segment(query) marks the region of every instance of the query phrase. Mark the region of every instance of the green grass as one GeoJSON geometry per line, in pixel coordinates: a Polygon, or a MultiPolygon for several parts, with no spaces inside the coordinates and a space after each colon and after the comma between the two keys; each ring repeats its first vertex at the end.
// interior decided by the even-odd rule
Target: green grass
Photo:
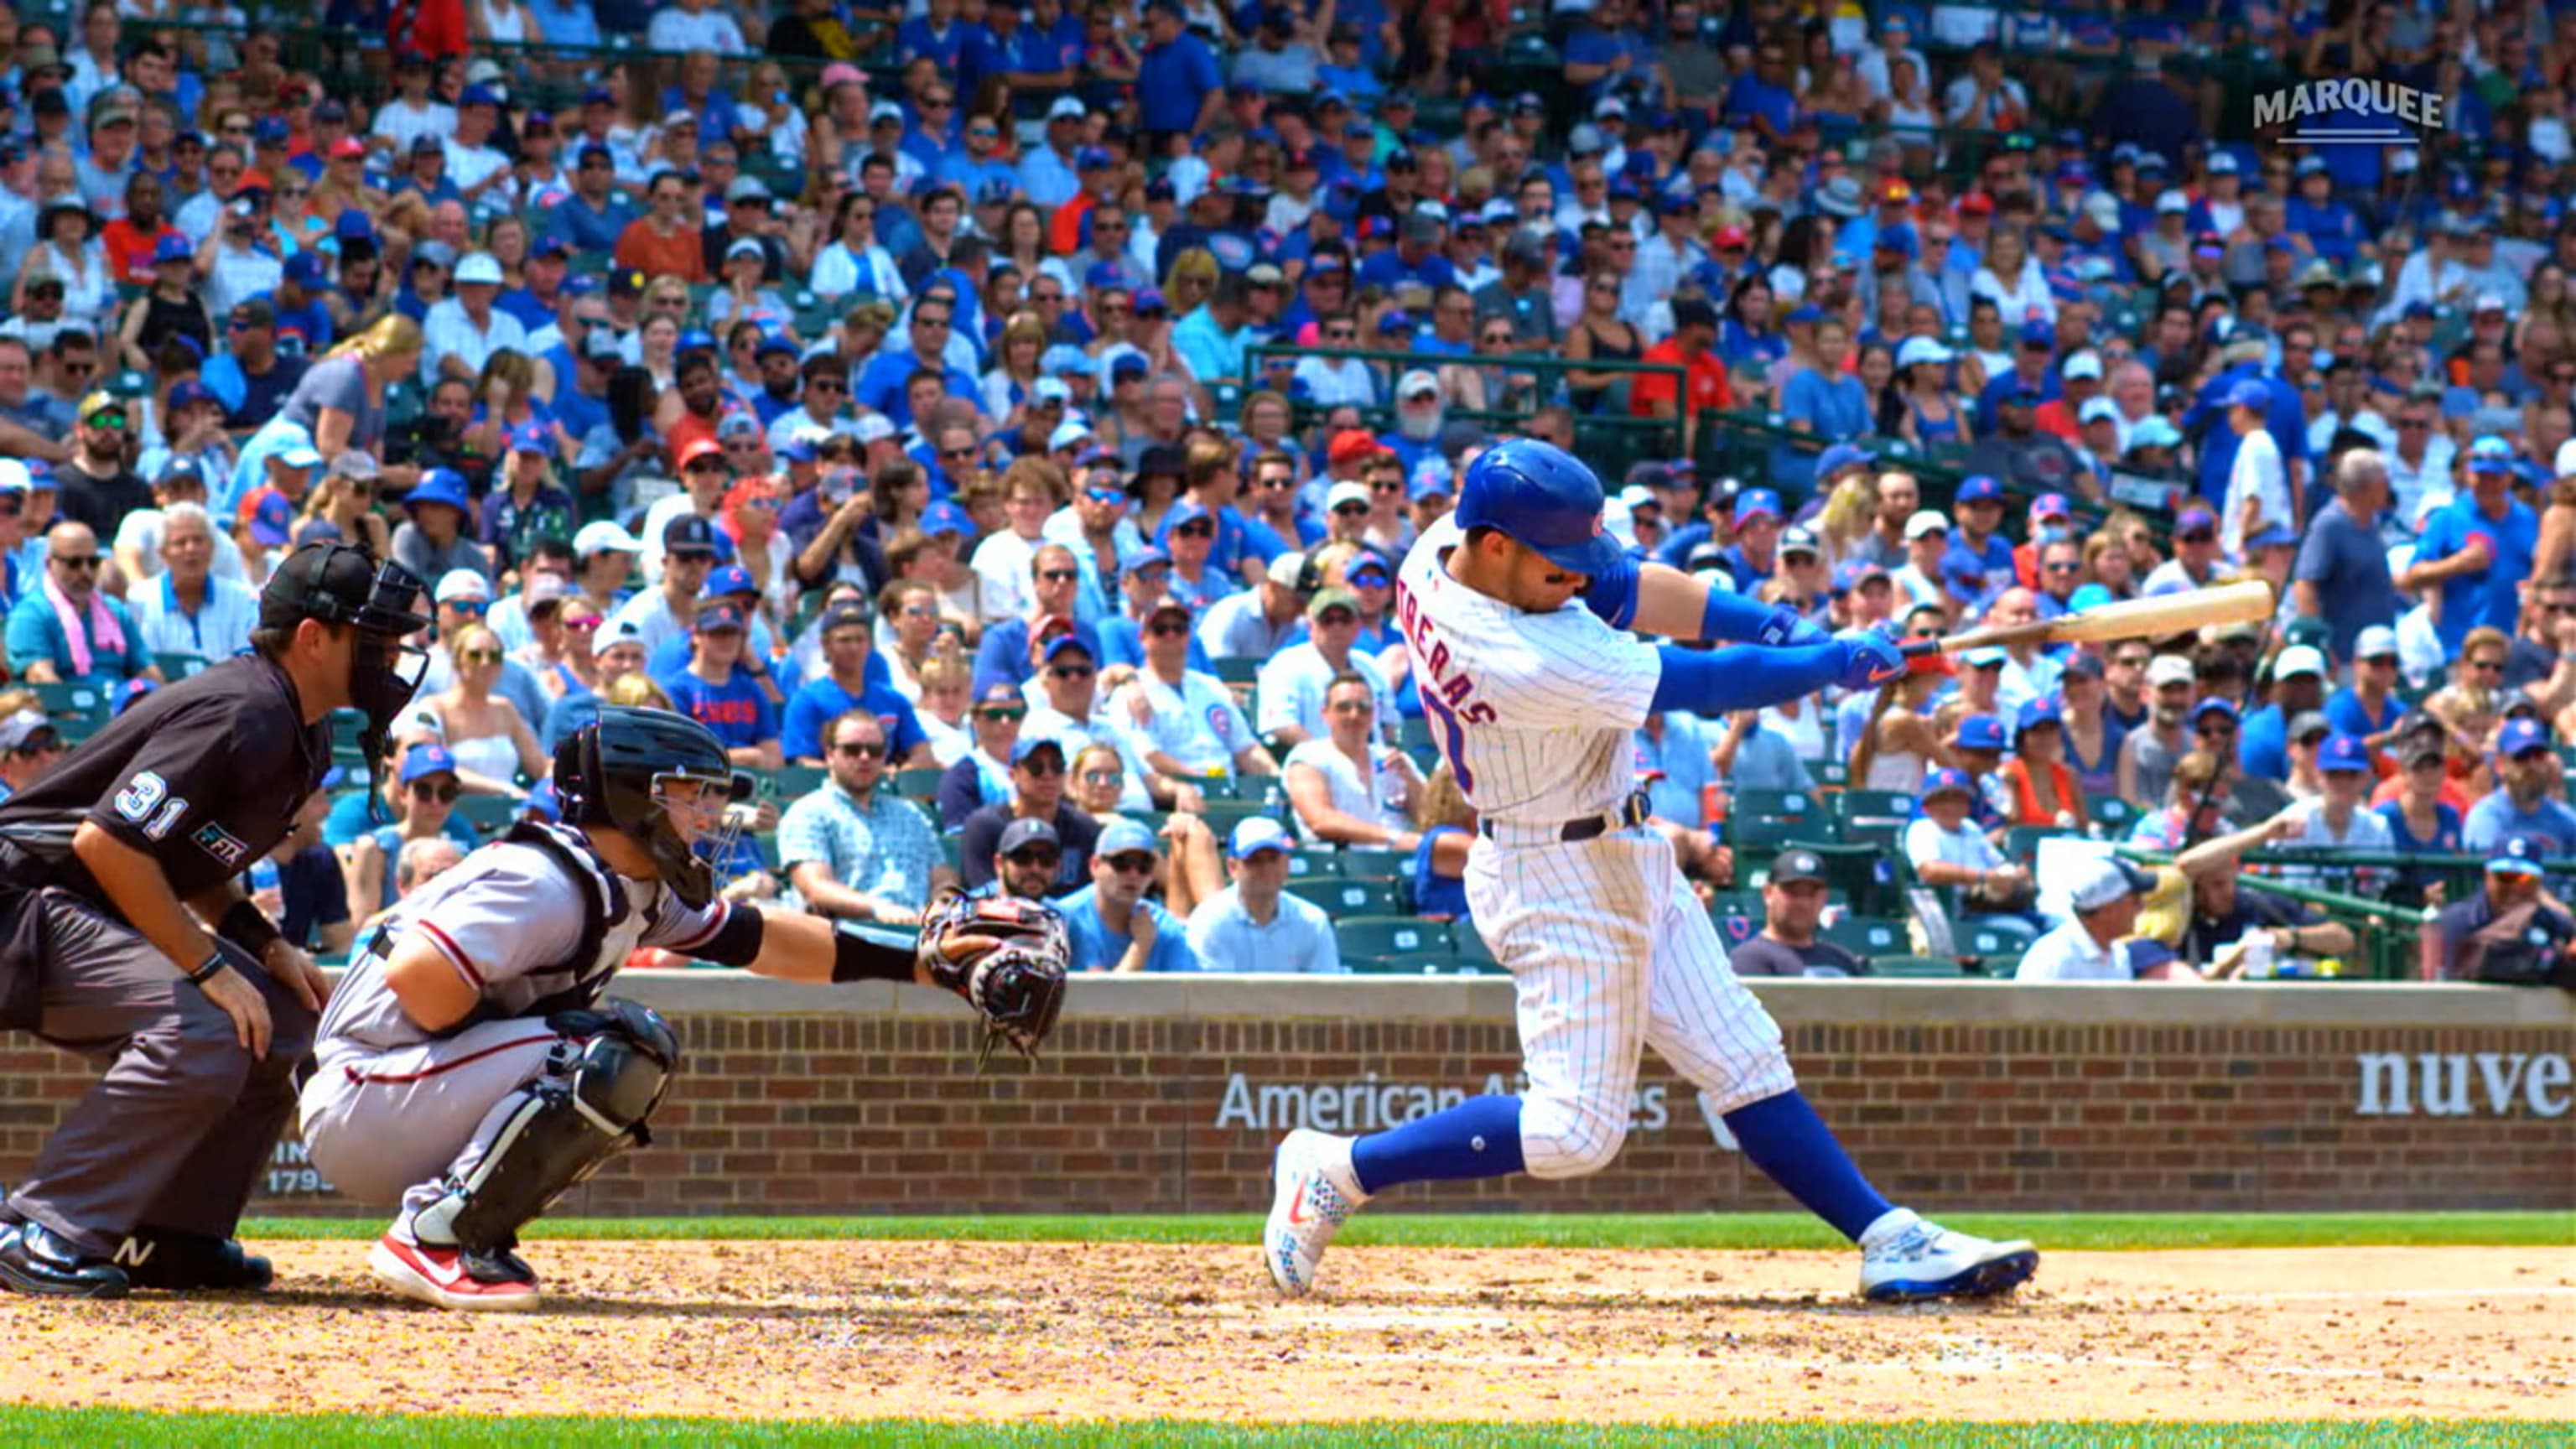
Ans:
{"type": "Polygon", "coordinates": [[[324,1449],[345,1445],[520,1449],[530,1445],[919,1446],[994,1446],[998,1449],[1324,1449],[1329,1446],[1401,1446],[1405,1449],[1505,1449],[1561,1445],[1592,1449],[1998,1449],[2010,1446],[2105,1445],[2133,1449],[2361,1449],[2365,1446],[2440,1446],[2444,1449],[2538,1449],[2565,1444],[2568,1426],[2485,1421],[2201,1424],[2053,1423],[2022,1425],[1907,1423],[1869,1426],[1808,1423],[1671,1427],[1373,1423],[1246,1427],[1164,1421],[1038,1427],[909,1421],[720,1421],[685,1419],[397,1417],[253,1415],[159,1415],[107,1410],[0,1409],[0,1436],[14,1446],[169,1446],[186,1449],[214,1443],[324,1449]]]}
{"type": "MultiPolygon", "coordinates": [[[[2576,1213],[2484,1212],[2470,1213],[1940,1215],[1944,1225],[1983,1236],[2026,1238],[2064,1251],[2356,1246],[2576,1246],[2576,1213]]],[[[529,1237],[574,1239],[1067,1241],[1243,1245],[1256,1240],[1260,1219],[1251,1215],[1178,1215],[1174,1216],[830,1217],[567,1219],[535,1223],[529,1237]]],[[[1356,1217],[1337,1240],[1344,1244],[1463,1248],[1565,1247],[1623,1249],[1828,1249],[1844,1244],[1820,1221],[1801,1213],[1663,1215],[1385,1214],[1356,1217]]],[[[382,1231],[381,1219],[265,1218],[244,1222],[243,1238],[370,1239],[382,1231]]]]}

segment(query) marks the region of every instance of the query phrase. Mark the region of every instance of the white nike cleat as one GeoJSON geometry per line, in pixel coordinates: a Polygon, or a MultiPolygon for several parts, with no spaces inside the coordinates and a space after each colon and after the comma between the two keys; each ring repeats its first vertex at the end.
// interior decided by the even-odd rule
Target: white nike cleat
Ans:
{"type": "Polygon", "coordinates": [[[457,1247],[418,1244],[389,1231],[372,1249],[369,1262],[377,1277],[401,1295],[435,1306],[464,1311],[524,1311],[536,1308],[541,1300],[534,1272],[514,1254],[474,1254],[457,1247]]]}
{"type": "Polygon", "coordinates": [[[2032,1243],[2022,1240],[1995,1242],[1948,1230],[1906,1209],[1892,1209],[1862,1234],[1861,1296],[1873,1302],[1910,1302],[1944,1298],[1977,1299],[2007,1294],[2034,1275],[2040,1257],[2032,1243]]]}
{"type": "Polygon", "coordinates": [[[1284,1137],[1274,1158],[1274,1201],[1264,1229],[1264,1257],[1272,1278],[1282,1295],[1300,1297],[1312,1290],[1322,1254],[1341,1225],[1366,1199],[1357,1184],[1351,1161],[1351,1139],[1300,1128],[1284,1137]]]}

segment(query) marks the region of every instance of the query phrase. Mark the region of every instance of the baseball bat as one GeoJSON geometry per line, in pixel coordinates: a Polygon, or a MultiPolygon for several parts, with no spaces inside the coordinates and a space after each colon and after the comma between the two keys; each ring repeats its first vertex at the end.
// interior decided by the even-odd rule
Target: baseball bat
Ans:
{"type": "Polygon", "coordinates": [[[1901,647],[1908,657],[2026,643],[2049,645],[2141,638],[2165,638],[2209,626],[2268,620],[2277,605],[2269,583],[2255,579],[2217,587],[2107,604],[2032,624],[1981,628],[1938,639],[1909,641],[1901,647]]]}

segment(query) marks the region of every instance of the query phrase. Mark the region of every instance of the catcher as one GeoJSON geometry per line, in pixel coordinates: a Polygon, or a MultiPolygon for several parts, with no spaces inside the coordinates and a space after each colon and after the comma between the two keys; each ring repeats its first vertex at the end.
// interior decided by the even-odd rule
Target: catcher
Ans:
{"type": "Polygon", "coordinates": [[[401,903],[359,948],[320,1025],[315,1072],[300,1094],[302,1129],[312,1160],[340,1189],[362,1200],[400,1201],[402,1211],[369,1255],[375,1274],[407,1297],[459,1310],[526,1310],[540,1301],[535,1273],[514,1252],[517,1230],[627,1144],[649,1142],[647,1122],[680,1064],[679,1042],[649,1008],[600,994],[632,950],[647,945],[802,982],[900,980],[945,987],[964,997],[996,1038],[1032,1054],[1061,1008],[1067,952],[1062,922],[1043,906],[1017,901],[956,902],[934,913],[917,942],[894,944],[839,930],[820,918],[725,903],[693,843],[722,833],[725,806],[744,793],[719,741],[700,724],[669,712],[609,708],[558,746],[553,773],[563,824],[522,823],[401,903]]]}

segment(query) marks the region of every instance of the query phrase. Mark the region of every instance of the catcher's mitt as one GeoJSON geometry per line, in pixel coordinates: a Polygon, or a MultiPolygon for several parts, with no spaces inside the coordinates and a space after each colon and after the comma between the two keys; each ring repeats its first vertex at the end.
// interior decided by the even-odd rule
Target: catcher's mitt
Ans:
{"type": "Polygon", "coordinates": [[[1069,938],[1061,916],[1043,903],[1021,899],[957,897],[933,907],[922,926],[916,953],[933,981],[959,995],[977,1012],[985,1031],[978,1067],[988,1061],[996,1044],[1005,1040],[1029,1059],[1054,1025],[1063,1003],[1070,957],[1069,938]]]}

